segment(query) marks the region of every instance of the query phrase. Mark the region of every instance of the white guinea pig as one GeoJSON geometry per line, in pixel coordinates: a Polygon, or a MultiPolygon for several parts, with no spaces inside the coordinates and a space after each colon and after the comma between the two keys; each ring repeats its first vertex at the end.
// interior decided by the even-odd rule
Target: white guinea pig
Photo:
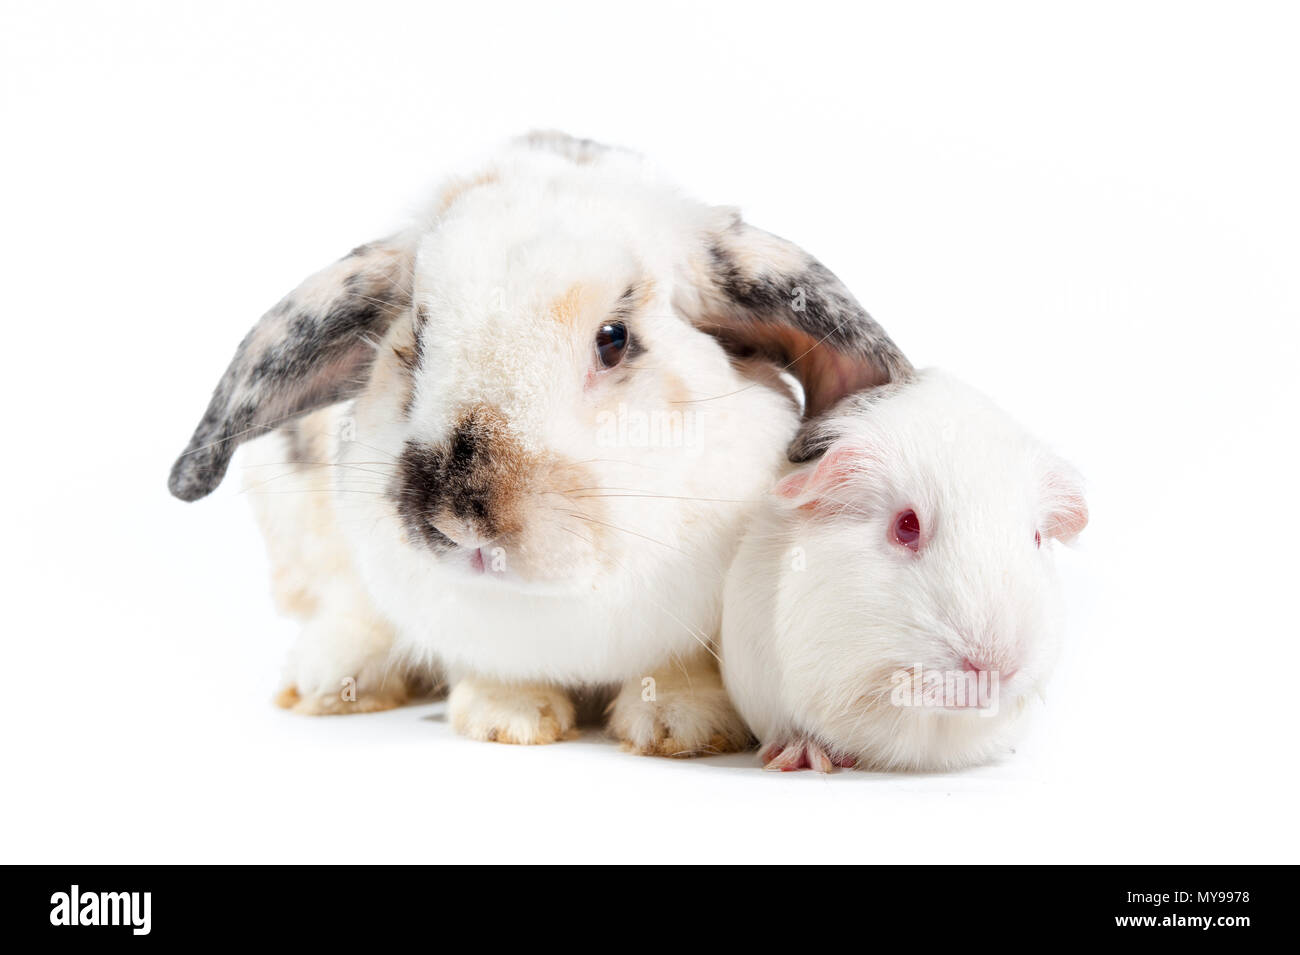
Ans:
{"type": "Polygon", "coordinates": [[[910,381],[855,395],[797,440],[791,455],[795,461],[822,454],[781,480],[743,543],[726,582],[722,639],[723,674],[732,699],[761,744],[765,768],[830,770],[835,765],[887,770],[949,770],[987,760],[1006,746],[1030,696],[1040,692],[1057,656],[1062,619],[1050,543],[1075,538],[1088,520],[1079,476],[982,395],[940,371],[926,370],[910,381]]]}

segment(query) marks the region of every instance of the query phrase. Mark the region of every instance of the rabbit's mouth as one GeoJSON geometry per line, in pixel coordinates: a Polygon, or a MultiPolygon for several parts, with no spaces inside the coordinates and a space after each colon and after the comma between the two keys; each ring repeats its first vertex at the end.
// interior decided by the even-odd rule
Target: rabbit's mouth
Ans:
{"type": "Polygon", "coordinates": [[[594,577],[607,567],[600,551],[591,547],[589,539],[577,534],[564,534],[563,519],[539,519],[514,532],[497,536],[485,535],[470,522],[456,519],[444,513],[435,521],[423,520],[424,535],[417,541],[433,553],[437,565],[453,576],[459,584],[480,581],[491,590],[502,587],[540,594],[568,594],[590,588],[594,577]]]}
{"type": "Polygon", "coordinates": [[[471,524],[443,515],[438,522],[425,521],[427,540],[439,542],[440,546],[434,548],[441,564],[463,571],[472,576],[482,576],[490,573],[499,576],[507,572],[508,564],[506,549],[500,542],[488,539],[476,533],[471,524]]]}
{"type": "Polygon", "coordinates": [[[509,560],[505,548],[491,543],[486,543],[479,546],[463,548],[450,560],[444,558],[444,563],[452,562],[471,576],[502,580],[513,580],[519,583],[524,583],[517,575],[511,572],[509,560]]]}
{"type": "Polygon", "coordinates": [[[521,586],[544,585],[552,589],[589,588],[595,575],[610,569],[612,557],[607,500],[590,492],[601,483],[585,464],[556,453],[524,450],[497,411],[478,404],[463,414],[447,439],[434,442],[408,441],[399,457],[387,495],[406,531],[407,542],[431,552],[440,564],[467,577],[494,578],[521,586]]]}
{"type": "Polygon", "coordinates": [[[527,564],[520,566],[523,559],[517,550],[508,549],[496,542],[474,547],[456,547],[438,557],[437,566],[450,577],[449,583],[465,595],[474,594],[478,599],[499,600],[505,591],[549,597],[567,598],[590,589],[590,575],[582,571],[589,565],[581,559],[574,561],[572,572],[550,572],[546,569],[527,564]]]}

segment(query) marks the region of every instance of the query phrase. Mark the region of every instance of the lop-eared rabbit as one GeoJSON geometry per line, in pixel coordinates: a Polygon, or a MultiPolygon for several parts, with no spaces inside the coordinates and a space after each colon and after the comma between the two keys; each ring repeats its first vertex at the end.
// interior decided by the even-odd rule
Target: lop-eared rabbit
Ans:
{"type": "Polygon", "coordinates": [[[714,654],[725,574],[753,508],[776,480],[800,420],[800,405],[781,369],[801,382],[806,415],[816,416],[846,394],[908,375],[907,359],[834,275],[801,248],[745,223],[735,210],[689,200],[630,152],[545,132],[514,141],[483,167],[448,182],[421,222],[363,246],[304,281],[261,318],[242,342],[169,481],[173,495],[193,502],[217,488],[239,443],[272,432],[247,450],[247,481],[268,540],[278,601],[305,622],[286,669],[280,702],[306,714],[377,710],[406,702],[412,677],[441,668],[450,683],[449,715],[456,730],[477,739],[529,744],[563,739],[575,727],[575,695],[595,687],[607,692],[610,730],[635,752],[680,755],[740,748],[749,736],[723,690],[714,654]]]}

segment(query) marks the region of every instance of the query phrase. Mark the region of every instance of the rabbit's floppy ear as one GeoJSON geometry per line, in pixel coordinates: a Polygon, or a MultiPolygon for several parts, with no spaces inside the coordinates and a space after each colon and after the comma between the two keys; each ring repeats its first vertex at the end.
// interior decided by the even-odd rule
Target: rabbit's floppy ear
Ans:
{"type": "Polygon", "coordinates": [[[795,244],[744,223],[732,210],[725,210],[728,223],[705,234],[705,247],[693,264],[693,281],[676,304],[697,326],[712,333],[731,346],[770,357],[789,369],[804,386],[807,417],[818,416],[845,395],[907,378],[913,373],[911,364],[896,345],[831,271],[795,244]]]}
{"type": "Polygon", "coordinates": [[[302,414],[352,396],[364,387],[377,345],[396,316],[410,307],[415,234],[411,232],[368,244],[306,279],[259,320],[237,349],[187,447],[172,468],[168,486],[173,495],[185,501],[199,500],[220,485],[236,446],[302,414]]]}

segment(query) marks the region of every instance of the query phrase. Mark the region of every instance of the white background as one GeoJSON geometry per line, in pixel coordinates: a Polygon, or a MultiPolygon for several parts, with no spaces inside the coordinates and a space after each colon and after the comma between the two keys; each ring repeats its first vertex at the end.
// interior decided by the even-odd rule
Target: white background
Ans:
{"type": "Polygon", "coordinates": [[[3,524],[2,859],[39,862],[471,860],[1189,861],[1296,861],[1296,441],[1300,239],[1299,22],[1286,7],[1261,4],[754,4],[338,4],[4,4],[0,35],[2,91],[3,524]],[[749,221],[800,242],[840,274],[918,365],[942,365],[978,384],[1077,463],[1089,480],[1092,526],[1061,562],[1072,616],[1065,657],[1029,739],[1002,764],[953,775],[763,774],[751,754],[684,763],[628,756],[597,735],[540,749],[474,743],[453,736],[439,705],[315,721],[280,712],[269,703],[294,626],[273,614],[261,542],[235,482],[196,506],[170,499],[164,481],[244,330],[301,277],[399,221],[459,161],[531,127],[555,127],[646,151],[698,197],[742,206],[749,221]]]}

